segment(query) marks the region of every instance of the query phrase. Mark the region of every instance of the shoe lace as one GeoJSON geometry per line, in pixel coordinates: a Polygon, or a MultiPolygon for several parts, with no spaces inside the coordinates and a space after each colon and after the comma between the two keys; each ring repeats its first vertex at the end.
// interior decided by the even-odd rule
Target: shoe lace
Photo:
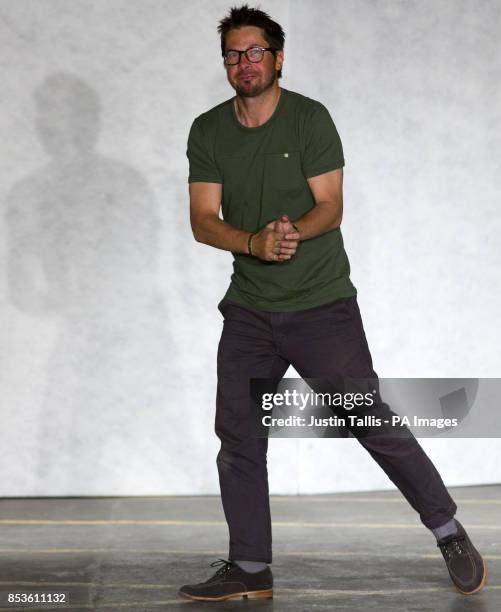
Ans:
{"type": "Polygon", "coordinates": [[[439,541],[437,545],[441,550],[444,555],[449,559],[456,555],[460,555],[467,553],[462,543],[465,539],[465,534],[453,534],[439,541]]]}
{"type": "Polygon", "coordinates": [[[212,566],[210,567],[215,567],[219,565],[221,565],[221,567],[216,571],[215,576],[222,576],[226,574],[235,564],[232,561],[223,559],[219,559],[209,564],[212,566]]]}

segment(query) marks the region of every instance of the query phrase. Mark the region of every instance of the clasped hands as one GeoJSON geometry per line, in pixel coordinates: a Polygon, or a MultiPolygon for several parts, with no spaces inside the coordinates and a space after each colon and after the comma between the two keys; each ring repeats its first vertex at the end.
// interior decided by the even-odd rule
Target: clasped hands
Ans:
{"type": "Polygon", "coordinates": [[[252,255],[253,255],[265,261],[282,261],[289,260],[296,252],[300,239],[300,235],[292,224],[287,215],[282,215],[279,219],[272,221],[251,237],[250,242],[252,255]]]}

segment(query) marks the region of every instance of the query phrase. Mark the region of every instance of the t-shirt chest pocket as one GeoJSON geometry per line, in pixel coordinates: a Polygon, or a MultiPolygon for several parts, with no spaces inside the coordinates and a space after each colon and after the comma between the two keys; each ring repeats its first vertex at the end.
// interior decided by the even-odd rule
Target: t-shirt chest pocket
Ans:
{"type": "Polygon", "coordinates": [[[302,171],[300,151],[286,151],[279,153],[270,153],[265,155],[265,180],[268,188],[279,191],[290,190],[296,190],[305,186],[306,180],[302,171]]]}

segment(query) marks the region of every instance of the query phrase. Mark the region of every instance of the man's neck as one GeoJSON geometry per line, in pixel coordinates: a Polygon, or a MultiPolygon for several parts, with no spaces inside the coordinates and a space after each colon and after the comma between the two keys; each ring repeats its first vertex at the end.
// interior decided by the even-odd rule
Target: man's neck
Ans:
{"type": "Polygon", "coordinates": [[[278,104],[279,99],[281,95],[281,88],[276,84],[275,86],[255,97],[244,97],[237,95],[234,101],[234,106],[238,120],[246,127],[257,127],[268,121],[273,114],[278,104]]]}

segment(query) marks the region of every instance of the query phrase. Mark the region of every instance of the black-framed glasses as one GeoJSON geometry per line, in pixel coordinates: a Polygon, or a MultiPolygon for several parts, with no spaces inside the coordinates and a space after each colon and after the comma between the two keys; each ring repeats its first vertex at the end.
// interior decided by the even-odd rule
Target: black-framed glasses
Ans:
{"type": "Polygon", "coordinates": [[[242,54],[246,54],[245,55],[249,62],[256,63],[261,62],[264,56],[265,51],[275,52],[275,49],[271,47],[265,48],[257,46],[253,46],[243,51],[239,50],[234,50],[232,49],[228,50],[224,56],[224,63],[227,65],[235,65],[239,63],[241,59],[242,54]]]}

